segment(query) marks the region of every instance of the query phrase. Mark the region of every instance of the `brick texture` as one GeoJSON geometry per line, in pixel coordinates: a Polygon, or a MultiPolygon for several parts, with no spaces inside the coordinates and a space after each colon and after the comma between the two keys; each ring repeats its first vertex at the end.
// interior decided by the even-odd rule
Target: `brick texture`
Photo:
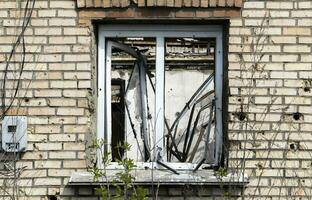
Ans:
{"type": "Polygon", "coordinates": [[[241,163],[245,164],[247,174],[252,178],[245,191],[247,199],[275,199],[279,198],[286,199],[290,196],[295,199],[311,198],[311,184],[310,175],[312,168],[306,166],[306,161],[311,159],[311,141],[312,135],[311,131],[312,117],[310,112],[312,96],[310,89],[311,85],[310,81],[312,68],[311,30],[310,15],[312,11],[312,5],[310,1],[284,1],[280,0],[272,1],[245,1],[242,8],[242,17],[232,18],[230,27],[229,50],[229,83],[230,87],[229,110],[230,123],[228,127],[231,146],[230,155],[230,164],[236,169],[241,163]],[[242,111],[247,113],[249,119],[240,121],[236,115],[242,111]],[[245,158],[245,162],[240,162],[245,158]]]}
{"type": "MultiPolygon", "coordinates": [[[[245,199],[303,199],[312,199],[312,169],[311,165],[312,151],[312,45],[312,4],[310,0],[190,0],[141,0],[135,1],[119,0],[37,0],[31,23],[25,33],[26,53],[26,63],[21,84],[17,97],[18,101],[13,103],[7,115],[28,115],[28,151],[21,154],[17,166],[26,169],[21,174],[19,190],[24,191],[25,199],[47,199],[49,195],[56,195],[62,199],[98,199],[90,187],[75,188],[66,186],[71,173],[75,171],[86,171],[86,142],[92,133],[93,128],[90,124],[95,115],[92,105],[95,95],[96,59],[94,30],[90,20],[115,19],[180,20],[202,20],[229,19],[228,69],[229,93],[227,114],[229,119],[228,130],[229,145],[227,145],[229,153],[228,163],[231,172],[245,167],[245,172],[250,178],[245,190],[245,199]],[[243,120],[239,117],[242,112],[247,115],[243,120]]],[[[20,4],[14,0],[0,1],[0,73],[3,74],[5,63],[19,29],[20,4]]],[[[211,189],[201,186],[194,192],[186,193],[180,188],[162,188],[160,198],[183,199],[187,193],[189,199],[225,199],[219,186],[211,189]]],[[[13,86],[8,84],[19,74],[13,71],[19,67],[12,65],[21,61],[18,52],[13,61],[8,78],[7,98],[13,94],[13,86]]],[[[234,195],[233,199],[241,199],[239,193],[232,191],[226,194],[234,195]]],[[[0,170],[5,168],[0,161],[0,170]]]]}
{"type": "MultiPolygon", "coordinates": [[[[242,1],[244,0],[177,0],[181,2],[174,3],[174,1],[172,0],[150,0],[142,1],[144,0],[139,0],[134,3],[139,7],[178,7],[176,8],[185,7],[221,7],[225,8],[226,7],[230,8],[232,7],[236,7],[238,8],[242,6],[242,1]]],[[[93,0],[95,1],[87,0],[77,0],[77,7],[80,8],[95,8],[100,7],[104,8],[111,7],[117,7],[121,8],[128,7],[132,1],[128,0],[93,0]]]]}

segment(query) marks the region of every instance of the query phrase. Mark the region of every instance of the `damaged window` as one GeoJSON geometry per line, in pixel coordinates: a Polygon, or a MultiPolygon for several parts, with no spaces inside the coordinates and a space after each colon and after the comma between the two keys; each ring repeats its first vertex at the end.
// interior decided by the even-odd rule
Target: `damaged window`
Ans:
{"type": "Polygon", "coordinates": [[[145,26],[129,27],[111,26],[107,27],[101,26],[99,33],[99,44],[98,91],[99,95],[98,108],[98,136],[106,141],[105,151],[110,152],[112,161],[116,161],[126,156],[146,167],[154,163],[157,168],[164,168],[176,173],[176,169],[185,169],[194,170],[218,166],[221,160],[223,135],[222,134],[222,86],[223,82],[222,72],[223,68],[222,61],[222,31],[221,27],[203,26],[194,26],[188,27],[184,26],[170,27],[145,26]],[[130,151],[125,153],[122,149],[118,149],[118,143],[126,142],[132,145],[130,151]]]}

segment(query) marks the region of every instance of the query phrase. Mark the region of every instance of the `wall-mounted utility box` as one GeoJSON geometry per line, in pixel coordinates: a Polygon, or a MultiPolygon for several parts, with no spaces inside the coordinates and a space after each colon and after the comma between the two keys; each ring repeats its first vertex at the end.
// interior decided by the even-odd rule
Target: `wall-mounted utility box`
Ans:
{"type": "Polygon", "coordinates": [[[27,117],[23,116],[7,116],[3,118],[2,127],[2,147],[4,151],[9,152],[21,152],[26,151],[27,143],[27,117]]]}

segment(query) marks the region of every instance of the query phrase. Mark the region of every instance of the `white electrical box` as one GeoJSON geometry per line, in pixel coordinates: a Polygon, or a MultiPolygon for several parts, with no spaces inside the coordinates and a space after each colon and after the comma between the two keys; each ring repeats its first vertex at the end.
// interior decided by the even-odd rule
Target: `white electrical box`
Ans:
{"type": "Polygon", "coordinates": [[[2,147],[4,151],[9,152],[21,152],[26,151],[27,143],[27,117],[23,116],[5,116],[2,122],[2,147]]]}

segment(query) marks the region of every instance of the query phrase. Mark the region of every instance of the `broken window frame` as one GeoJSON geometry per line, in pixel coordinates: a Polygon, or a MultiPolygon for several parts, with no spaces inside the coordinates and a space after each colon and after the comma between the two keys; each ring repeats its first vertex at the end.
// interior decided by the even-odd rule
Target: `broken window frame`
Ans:
{"type": "MultiPolygon", "coordinates": [[[[98,96],[97,107],[97,138],[108,141],[111,136],[111,61],[110,57],[111,51],[107,47],[107,38],[124,37],[141,37],[156,38],[156,73],[155,102],[155,111],[157,111],[157,116],[155,120],[155,141],[160,141],[164,140],[165,121],[164,104],[165,92],[164,94],[165,82],[165,38],[186,37],[198,37],[215,38],[216,42],[215,65],[215,72],[214,76],[215,88],[215,115],[216,123],[215,128],[216,139],[215,143],[216,147],[214,166],[219,166],[222,155],[222,145],[223,141],[222,118],[223,80],[223,33],[222,26],[214,25],[190,25],[186,26],[180,25],[100,25],[98,33],[98,51],[97,92],[98,96]]],[[[181,168],[181,166],[190,166],[189,163],[168,163],[172,169],[181,168]]],[[[155,158],[165,155],[164,151],[158,152],[156,150],[150,153],[155,158]]],[[[155,149],[164,149],[164,142],[158,142],[155,149]]],[[[102,168],[101,156],[98,156],[98,163],[100,168],[102,168]]],[[[195,164],[190,167],[185,167],[193,170],[199,165],[195,164]]],[[[108,44],[110,49],[112,44],[108,44]]],[[[103,150],[109,151],[108,148],[103,150]]]]}

